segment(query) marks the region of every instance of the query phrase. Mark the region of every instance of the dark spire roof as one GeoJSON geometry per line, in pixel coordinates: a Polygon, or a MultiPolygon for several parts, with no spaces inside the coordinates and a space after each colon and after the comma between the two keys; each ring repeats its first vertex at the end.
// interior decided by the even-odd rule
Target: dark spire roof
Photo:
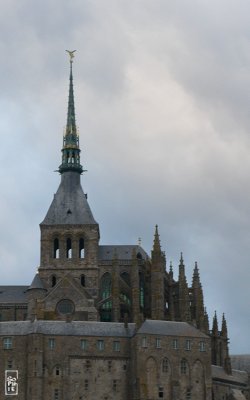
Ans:
{"type": "Polygon", "coordinates": [[[59,172],[61,173],[61,182],[48,211],[46,216],[41,225],[47,225],[76,224],[80,225],[85,224],[97,224],[93,217],[92,213],[87,200],[87,196],[85,195],[81,186],[80,175],[84,170],[80,164],[80,155],[79,140],[75,120],[72,66],[74,52],[68,51],[70,58],[70,75],[69,94],[68,107],[67,124],[64,139],[64,143],[62,151],[62,163],[59,168],[59,172]]]}
{"type": "Polygon", "coordinates": [[[62,174],[67,171],[73,171],[77,172],[81,174],[83,172],[83,168],[80,164],[80,157],[79,138],[76,125],[74,100],[73,81],[72,64],[73,62],[74,52],[69,52],[70,58],[70,66],[69,89],[68,104],[67,123],[63,141],[62,158],[62,162],[59,168],[59,172],[62,174]]]}
{"type": "Polygon", "coordinates": [[[42,282],[38,273],[37,272],[31,284],[27,290],[35,289],[39,289],[46,290],[44,287],[42,282]]]}

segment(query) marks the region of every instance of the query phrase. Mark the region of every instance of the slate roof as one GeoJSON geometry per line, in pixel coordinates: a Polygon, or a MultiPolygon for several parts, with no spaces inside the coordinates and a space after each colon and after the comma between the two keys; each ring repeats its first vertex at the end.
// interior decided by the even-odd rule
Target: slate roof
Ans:
{"type": "Polygon", "coordinates": [[[3,303],[27,303],[27,292],[28,286],[0,286],[0,304],[3,303]]]}
{"type": "Polygon", "coordinates": [[[37,272],[31,284],[28,288],[28,290],[33,289],[40,289],[47,290],[44,287],[42,282],[38,273],[37,272]]]}
{"type": "Polygon", "coordinates": [[[248,381],[248,376],[247,372],[238,370],[232,370],[232,375],[228,375],[225,371],[223,367],[219,366],[212,365],[212,378],[215,380],[220,380],[230,382],[237,384],[237,383],[243,385],[241,384],[247,385],[248,381]]]}
{"type": "Polygon", "coordinates": [[[249,374],[250,372],[250,355],[248,354],[240,355],[232,355],[230,356],[231,360],[231,364],[234,369],[243,370],[248,372],[249,374]]]}
{"type": "Polygon", "coordinates": [[[203,338],[207,338],[207,335],[206,335],[197,329],[193,326],[185,322],[166,321],[156,320],[146,320],[142,325],[138,331],[138,334],[151,334],[169,336],[178,336],[203,338]]]}
{"type": "Polygon", "coordinates": [[[100,245],[98,251],[98,256],[99,260],[112,260],[114,256],[114,252],[116,252],[118,259],[127,260],[131,260],[133,251],[135,248],[136,254],[140,253],[142,257],[142,259],[147,259],[149,258],[147,254],[140,245],[100,245]]]}
{"type": "Polygon", "coordinates": [[[34,322],[28,321],[20,321],[0,322],[0,335],[25,335],[33,333],[39,333],[47,335],[78,336],[99,336],[108,337],[112,336],[123,337],[132,337],[135,332],[135,324],[131,323],[128,324],[128,328],[125,328],[124,323],[85,321],[74,321],[70,322],[60,321],[53,321],[35,320],[34,322]]]}
{"type": "Polygon", "coordinates": [[[93,216],[85,195],[81,186],[80,179],[80,174],[76,172],[68,171],[61,174],[61,182],[48,211],[46,216],[41,225],[79,224],[97,224],[93,216]]]}

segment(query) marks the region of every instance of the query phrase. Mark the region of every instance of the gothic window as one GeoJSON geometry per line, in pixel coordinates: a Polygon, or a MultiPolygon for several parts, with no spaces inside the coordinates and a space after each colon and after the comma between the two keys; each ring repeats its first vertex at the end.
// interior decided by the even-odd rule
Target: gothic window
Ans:
{"type": "Polygon", "coordinates": [[[185,359],[182,359],[181,362],[180,368],[181,374],[186,374],[187,372],[187,363],[185,359]]]}
{"type": "Polygon", "coordinates": [[[70,163],[70,154],[71,153],[67,152],[67,163],[70,163]]]}
{"type": "Polygon", "coordinates": [[[58,238],[55,238],[54,241],[54,248],[53,252],[54,258],[58,259],[59,257],[59,242],[58,238]]]}
{"type": "Polygon", "coordinates": [[[140,252],[138,252],[136,256],[138,258],[136,259],[142,260],[142,256],[140,252]]]}
{"type": "Polygon", "coordinates": [[[56,277],[54,274],[51,279],[51,285],[53,288],[56,284],[56,277]]]}
{"type": "Polygon", "coordinates": [[[58,366],[56,366],[54,370],[56,376],[59,376],[60,374],[60,367],[58,366]]]}
{"type": "Polygon", "coordinates": [[[81,284],[84,288],[85,284],[85,275],[83,275],[85,274],[81,275],[81,284]]]}
{"type": "Polygon", "coordinates": [[[163,373],[167,373],[169,369],[169,365],[168,360],[167,358],[164,358],[162,362],[162,371],[163,373]]]}
{"type": "Polygon", "coordinates": [[[69,237],[66,242],[66,257],[68,258],[72,258],[72,245],[71,240],[69,237]]]}
{"type": "Polygon", "coordinates": [[[3,348],[6,349],[12,349],[12,337],[7,337],[3,338],[3,348]]]}
{"type": "MultiPolygon", "coordinates": [[[[106,273],[102,276],[101,281],[101,286],[100,284],[101,291],[100,295],[102,300],[106,300],[106,299],[110,298],[111,294],[111,286],[112,282],[111,279],[111,275],[108,273],[106,273]]],[[[111,321],[112,302],[110,299],[108,300],[103,302],[101,309],[101,321],[111,321]]]]}
{"type": "Polygon", "coordinates": [[[145,294],[144,281],[144,277],[142,273],[140,273],[139,276],[140,293],[140,307],[143,308],[144,308],[145,302],[145,294]]]}
{"type": "Polygon", "coordinates": [[[83,259],[85,255],[84,252],[85,254],[84,247],[84,240],[82,237],[79,241],[79,258],[83,259]]]}

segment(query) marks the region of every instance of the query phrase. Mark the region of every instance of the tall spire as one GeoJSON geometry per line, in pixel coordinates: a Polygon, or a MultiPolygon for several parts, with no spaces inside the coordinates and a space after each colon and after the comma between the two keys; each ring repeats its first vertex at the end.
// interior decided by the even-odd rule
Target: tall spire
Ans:
{"type": "Polygon", "coordinates": [[[62,156],[62,163],[59,168],[59,171],[61,174],[67,171],[73,171],[77,172],[81,174],[83,172],[83,168],[80,163],[80,158],[79,137],[76,126],[75,115],[74,97],[73,84],[73,76],[72,67],[74,55],[75,50],[71,51],[65,50],[69,53],[70,59],[70,66],[69,87],[68,106],[67,119],[67,123],[66,127],[63,141],[62,156]]]}

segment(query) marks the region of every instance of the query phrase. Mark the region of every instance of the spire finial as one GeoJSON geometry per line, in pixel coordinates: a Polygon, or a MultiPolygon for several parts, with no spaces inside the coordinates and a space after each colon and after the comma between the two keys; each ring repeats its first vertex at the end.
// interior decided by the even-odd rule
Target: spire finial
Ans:
{"type": "Polygon", "coordinates": [[[70,63],[72,63],[73,62],[74,54],[76,51],[77,50],[69,51],[71,50],[66,50],[66,52],[68,52],[70,59],[70,63]]]}
{"type": "Polygon", "coordinates": [[[81,174],[83,172],[83,168],[80,164],[80,157],[79,138],[76,126],[74,101],[73,80],[72,65],[75,51],[65,50],[69,54],[70,60],[70,66],[69,89],[68,103],[67,122],[64,137],[63,143],[62,156],[62,163],[59,168],[59,172],[61,173],[68,171],[73,171],[77,172],[81,174]]]}

